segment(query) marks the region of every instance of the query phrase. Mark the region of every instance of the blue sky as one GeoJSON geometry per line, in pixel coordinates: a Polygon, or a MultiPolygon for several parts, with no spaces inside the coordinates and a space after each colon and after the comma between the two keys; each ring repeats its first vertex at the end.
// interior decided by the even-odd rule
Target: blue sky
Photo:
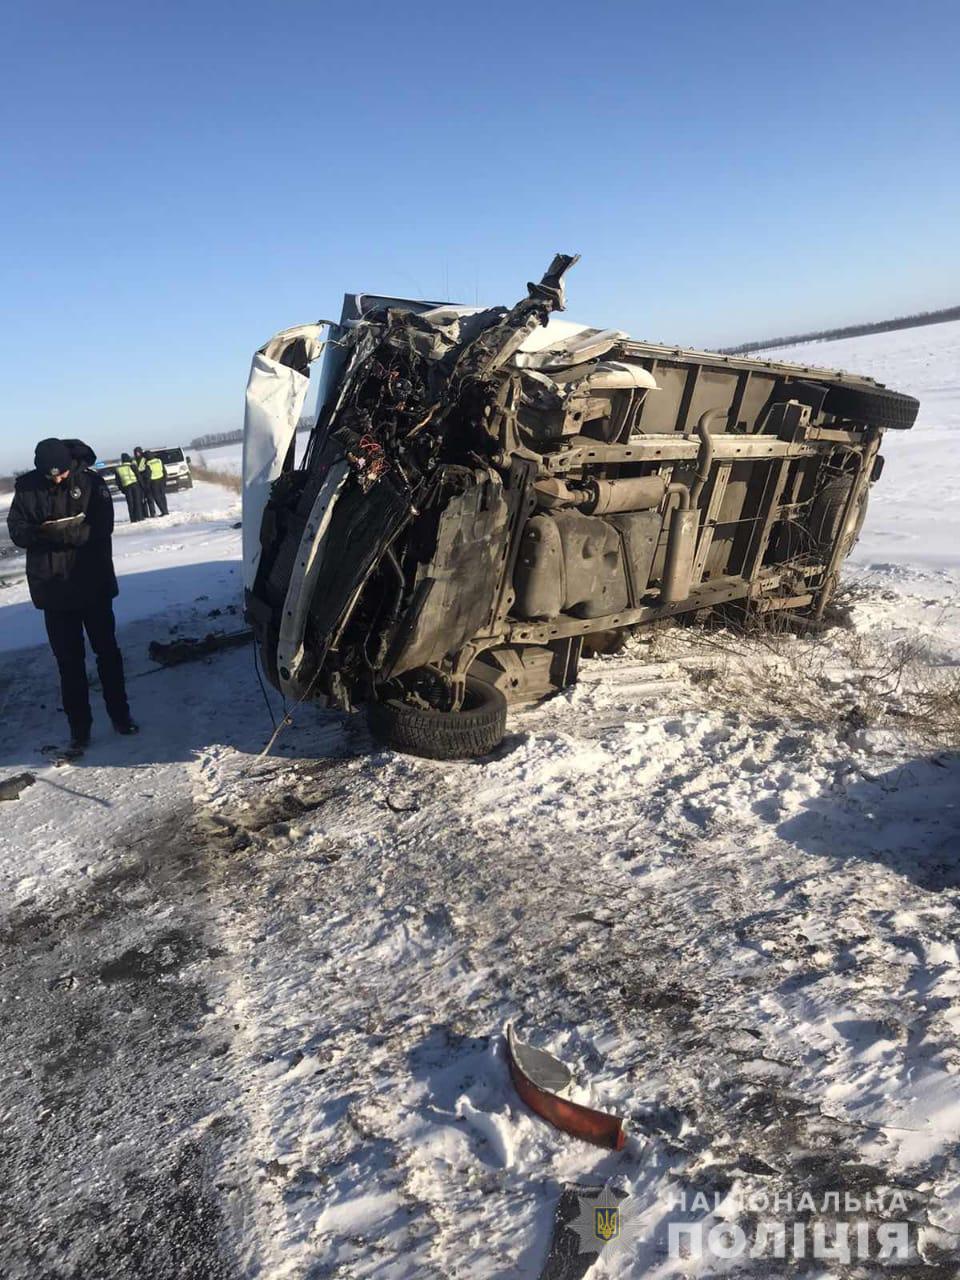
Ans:
{"type": "Polygon", "coordinates": [[[2,379],[0,469],[29,465],[35,440],[48,434],[85,436],[104,456],[137,442],[176,442],[238,424],[251,351],[279,328],[335,313],[345,289],[511,303],[558,249],[584,255],[568,282],[571,317],[627,329],[638,337],[711,345],[960,303],[960,5],[844,2],[583,3],[331,4],[301,0],[13,4],[0,8],[2,379]]]}

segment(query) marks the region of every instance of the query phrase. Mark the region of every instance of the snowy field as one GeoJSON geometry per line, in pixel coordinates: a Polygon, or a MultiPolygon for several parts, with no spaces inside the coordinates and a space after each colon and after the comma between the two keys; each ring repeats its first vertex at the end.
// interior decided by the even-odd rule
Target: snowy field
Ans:
{"type": "MultiPolygon", "coordinates": [[[[242,443],[232,444],[192,451],[190,455],[193,463],[210,471],[240,477],[242,473],[242,443]]],[[[297,446],[296,459],[298,463],[302,457],[309,437],[309,432],[299,432],[297,436],[297,446]]]]}
{"type": "Polygon", "coordinates": [[[238,476],[242,475],[242,443],[192,451],[190,456],[193,462],[206,469],[238,476]]]}
{"type": "MultiPolygon", "coordinates": [[[[512,712],[504,748],[483,763],[434,763],[375,750],[360,719],[303,709],[262,760],[271,724],[247,648],[167,671],[147,660],[148,642],[237,624],[239,533],[234,495],[206,484],[171,498],[172,518],[117,530],[118,613],[139,739],[112,738],[97,706],[93,746],[81,766],[50,768],[39,749],[64,737],[50,658],[21,583],[0,590],[0,779],[30,769],[37,783],[0,809],[0,1056],[0,1257],[7,1276],[437,1280],[541,1276],[562,1188],[609,1183],[622,1193],[625,1244],[589,1271],[595,1277],[796,1276],[790,1257],[670,1258],[668,1223],[731,1221],[753,1242],[758,1219],[745,1197],[872,1198],[867,1224],[908,1222],[909,1266],[823,1261],[803,1273],[814,1277],[955,1276],[960,1252],[960,762],[935,722],[960,661],[960,548],[955,494],[960,483],[960,324],[794,348],[788,358],[866,372],[923,400],[918,428],[883,443],[887,464],[847,577],[849,625],[817,639],[747,639],[686,629],[635,640],[624,654],[584,663],[580,685],[542,707],[512,712]],[[603,1152],[556,1132],[522,1105],[507,1075],[501,1031],[510,1019],[521,1036],[572,1065],[580,1100],[625,1116],[629,1138],[621,1153],[603,1152]]],[[[581,1276],[590,1255],[549,1275],[581,1276]]]]}

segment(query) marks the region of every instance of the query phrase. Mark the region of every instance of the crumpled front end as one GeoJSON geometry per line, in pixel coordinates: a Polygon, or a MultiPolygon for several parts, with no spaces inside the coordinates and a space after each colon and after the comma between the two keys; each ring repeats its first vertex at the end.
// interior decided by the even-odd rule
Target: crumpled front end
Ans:
{"type": "MultiPolygon", "coordinates": [[[[309,365],[322,351],[321,325],[284,331],[256,354],[248,386],[244,454],[244,571],[248,617],[256,629],[265,668],[273,682],[290,698],[325,696],[346,707],[366,699],[376,685],[415,669],[429,669],[497,625],[505,615],[503,595],[511,537],[524,511],[527,471],[496,427],[504,411],[505,389],[526,361],[539,395],[548,380],[533,370],[542,356],[538,342],[524,344],[563,303],[562,276],[575,259],[559,255],[543,279],[512,309],[475,310],[441,306],[380,306],[368,317],[345,320],[328,334],[318,421],[302,465],[294,467],[293,440],[307,390],[309,365]]],[[[556,341],[573,341],[582,328],[568,325],[556,341]]]]}

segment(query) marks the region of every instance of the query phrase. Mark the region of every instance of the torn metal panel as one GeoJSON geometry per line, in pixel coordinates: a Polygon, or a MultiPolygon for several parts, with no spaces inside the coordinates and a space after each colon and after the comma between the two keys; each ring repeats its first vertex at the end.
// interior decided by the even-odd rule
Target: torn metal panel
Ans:
{"type": "Polygon", "coordinates": [[[328,321],[286,329],[270,339],[254,356],[246,390],[242,471],[243,487],[243,578],[246,589],[252,589],[260,556],[260,527],[272,484],[279,474],[300,420],[309,384],[308,367],[323,351],[322,333],[328,321]]]}
{"type": "Polygon", "coordinates": [[[534,353],[525,353],[516,361],[524,367],[545,370],[557,370],[579,365],[599,359],[608,353],[629,335],[617,330],[597,330],[583,329],[549,345],[534,353]]]}
{"type": "Polygon", "coordinates": [[[397,636],[393,653],[385,665],[386,674],[393,675],[441,660],[448,650],[458,648],[478,632],[490,610],[490,601],[496,588],[508,530],[509,510],[499,475],[491,469],[459,470],[447,478],[459,488],[439,514],[434,551],[429,560],[418,565],[414,581],[414,603],[409,610],[407,624],[397,636]]]}

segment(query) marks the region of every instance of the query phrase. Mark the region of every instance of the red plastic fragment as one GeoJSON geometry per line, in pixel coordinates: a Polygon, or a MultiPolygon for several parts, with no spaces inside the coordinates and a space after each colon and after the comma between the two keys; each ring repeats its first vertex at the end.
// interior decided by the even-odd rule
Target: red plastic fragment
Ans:
{"type": "Polygon", "coordinates": [[[532,1110],[557,1128],[578,1138],[612,1150],[621,1150],[626,1140],[621,1117],[590,1108],[561,1097],[537,1084],[524,1072],[515,1055],[512,1030],[508,1028],[507,1041],[508,1057],[512,1079],[520,1097],[532,1110]]]}

